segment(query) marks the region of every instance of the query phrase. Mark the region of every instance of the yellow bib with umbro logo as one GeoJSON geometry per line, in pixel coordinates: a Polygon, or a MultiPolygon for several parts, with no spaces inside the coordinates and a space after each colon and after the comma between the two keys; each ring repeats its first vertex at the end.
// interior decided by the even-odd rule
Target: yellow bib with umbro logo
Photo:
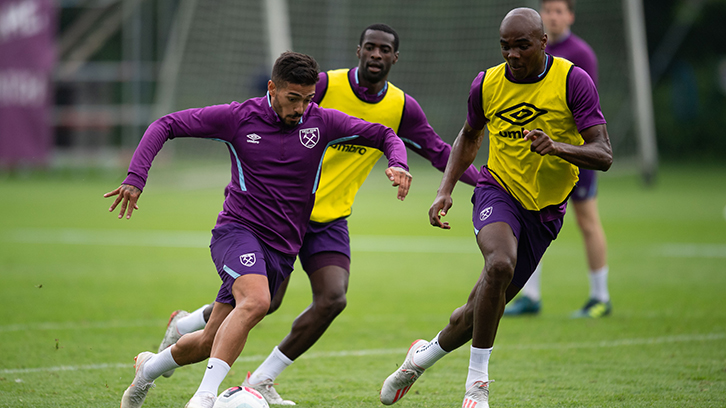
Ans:
{"type": "Polygon", "coordinates": [[[531,142],[523,139],[523,130],[541,129],[555,141],[580,146],[585,142],[578,131],[571,111],[567,102],[567,78],[573,64],[565,59],[554,57],[553,64],[542,79],[533,83],[514,83],[505,77],[505,62],[486,71],[482,89],[482,103],[489,133],[489,154],[487,166],[500,184],[504,187],[528,210],[538,211],[548,206],[560,204],[566,200],[578,179],[578,167],[558,157],[550,155],[542,156],[530,150],[531,142]]]}
{"type": "MultiPolygon", "coordinates": [[[[329,147],[324,155],[319,185],[311,218],[313,222],[326,223],[350,215],[355,195],[382,154],[380,150],[371,147],[348,144],[339,144],[329,147]]],[[[325,94],[319,105],[324,108],[332,108],[373,123],[379,123],[391,128],[397,132],[401,121],[405,102],[405,93],[390,83],[383,99],[376,103],[365,102],[356,96],[349,82],[347,69],[328,71],[328,86],[325,94]]]]}

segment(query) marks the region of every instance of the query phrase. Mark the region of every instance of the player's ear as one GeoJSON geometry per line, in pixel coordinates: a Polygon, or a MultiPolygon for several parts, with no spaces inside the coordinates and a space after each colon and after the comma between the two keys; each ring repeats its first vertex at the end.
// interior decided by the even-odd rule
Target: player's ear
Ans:
{"type": "Polygon", "coordinates": [[[394,57],[392,61],[392,65],[396,63],[399,57],[399,53],[397,50],[394,54],[394,57]]]}
{"type": "Polygon", "coordinates": [[[357,59],[360,59],[360,53],[361,47],[362,46],[358,45],[356,51],[356,55],[357,59]]]}
{"type": "Polygon", "coordinates": [[[267,85],[268,91],[269,92],[271,97],[275,97],[276,90],[276,86],[274,82],[271,80],[269,80],[267,85]]]}

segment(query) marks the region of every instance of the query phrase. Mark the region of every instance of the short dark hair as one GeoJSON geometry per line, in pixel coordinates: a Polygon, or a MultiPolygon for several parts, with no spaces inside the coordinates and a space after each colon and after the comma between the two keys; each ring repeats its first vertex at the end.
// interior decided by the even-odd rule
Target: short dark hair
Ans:
{"type": "Polygon", "coordinates": [[[281,54],[275,62],[272,71],[271,80],[278,86],[289,83],[300,85],[314,85],[318,82],[319,67],[314,58],[305,54],[288,51],[281,54]]]}
{"type": "Polygon", "coordinates": [[[361,34],[359,41],[359,46],[363,46],[363,40],[367,31],[369,30],[376,31],[380,31],[392,34],[394,37],[394,45],[393,43],[394,52],[397,52],[399,47],[399,37],[397,33],[393,28],[388,25],[381,23],[377,23],[369,26],[364,29],[361,34]]]}
{"type": "Polygon", "coordinates": [[[541,0],[542,5],[543,4],[548,2],[557,1],[561,1],[565,2],[570,12],[573,13],[575,12],[575,4],[576,0],[541,0]]]}

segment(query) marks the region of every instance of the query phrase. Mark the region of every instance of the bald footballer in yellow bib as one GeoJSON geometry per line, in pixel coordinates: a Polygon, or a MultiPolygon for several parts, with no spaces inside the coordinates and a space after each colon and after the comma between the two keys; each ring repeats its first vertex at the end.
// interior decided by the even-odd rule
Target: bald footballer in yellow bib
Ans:
{"type": "MultiPolygon", "coordinates": [[[[259,391],[271,405],[294,405],[293,401],[283,399],[273,386],[273,382],[282,371],[316,342],[339,313],[345,308],[350,266],[350,249],[347,220],[357,192],[382,154],[379,150],[360,145],[338,144],[328,148],[323,159],[321,173],[312,215],[299,256],[300,261],[310,280],[313,293],[313,303],[294,321],[291,331],[260,366],[244,380],[243,384],[259,391]]],[[[430,161],[435,168],[444,171],[451,149],[431,128],[422,109],[415,99],[387,81],[389,71],[398,58],[398,35],[390,26],[375,23],[362,32],[357,52],[359,64],[356,68],[335,70],[320,74],[313,101],[324,108],[333,108],[368,121],[382,124],[392,128],[410,149],[430,161]]],[[[212,307],[203,307],[189,314],[183,311],[173,312],[160,350],[172,344],[183,334],[203,327],[212,307]]],[[[460,177],[462,181],[473,186],[479,176],[475,166],[469,166],[460,177]]],[[[278,307],[284,294],[287,280],[272,301],[271,312],[278,307]]]]}
{"type": "Polygon", "coordinates": [[[452,313],[448,324],[430,341],[414,340],[402,364],[384,381],[380,395],[381,402],[390,405],[403,398],[424,371],[445,355],[471,341],[470,358],[462,407],[489,408],[489,380],[488,365],[499,323],[506,304],[518,293],[561,228],[567,199],[578,179],[578,167],[606,171],[612,163],[611,148],[595,85],[585,71],[566,60],[546,54],[547,37],[539,14],[534,9],[518,8],[507,14],[500,25],[500,46],[505,62],[480,73],[473,81],[469,96],[467,121],[456,139],[437,195],[429,211],[430,224],[448,230],[450,225],[440,219],[452,208],[451,192],[459,178],[475,159],[487,127],[489,136],[488,164],[482,168],[472,199],[473,207],[472,216],[477,243],[484,258],[484,269],[465,303],[452,313]]]}

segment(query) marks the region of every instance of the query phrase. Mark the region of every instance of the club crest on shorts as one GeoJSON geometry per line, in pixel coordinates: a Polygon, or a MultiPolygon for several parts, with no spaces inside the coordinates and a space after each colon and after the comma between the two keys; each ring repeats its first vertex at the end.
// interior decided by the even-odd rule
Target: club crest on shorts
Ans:
{"type": "Polygon", "coordinates": [[[486,220],[492,213],[493,211],[493,207],[490,206],[481,211],[479,215],[479,219],[482,221],[486,220]]]}
{"type": "Polygon", "coordinates": [[[301,129],[299,132],[299,138],[303,146],[304,146],[310,149],[314,147],[320,139],[320,135],[319,128],[309,128],[307,129],[301,129]]]}
{"type": "Polygon", "coordinates": [[[243,266],[249,267],[253,266],[256,262],[256,257],[255,253],[248,253],[240,256],[240,261],[243,266]]]}

